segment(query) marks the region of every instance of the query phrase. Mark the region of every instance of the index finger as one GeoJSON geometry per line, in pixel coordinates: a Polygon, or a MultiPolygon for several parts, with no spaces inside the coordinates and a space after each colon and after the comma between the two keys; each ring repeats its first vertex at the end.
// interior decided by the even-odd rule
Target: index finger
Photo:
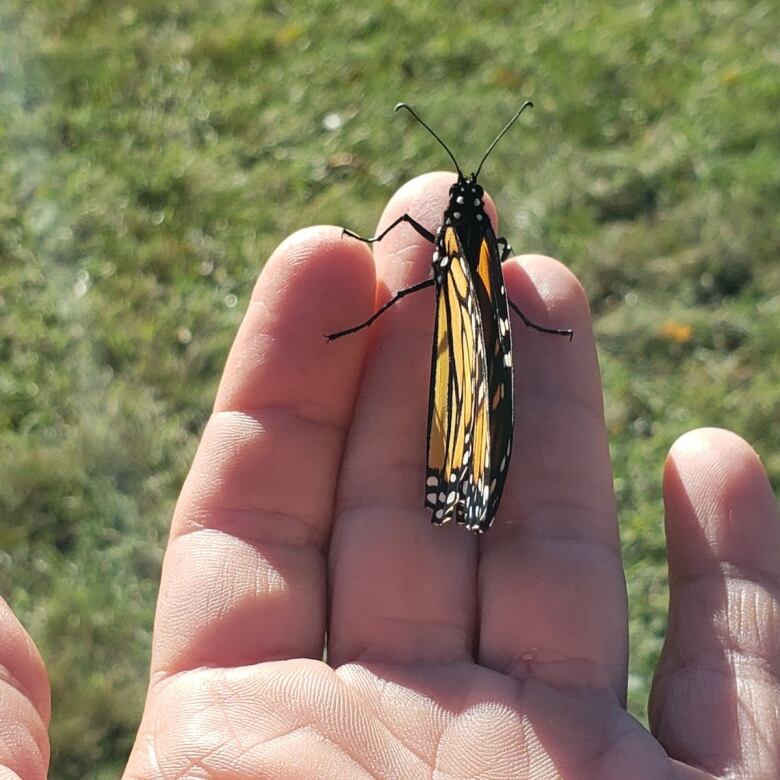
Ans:
{"type": "Polygon", "coordinates": [[[227,362],[214,409],[177,506],[166,553],[155,628],[152,672],[173,672],[204,665],[228,666],[284,657],[321,657],[325,633],[326,571],[324,553],[331,523],[334,488],[367,343],[361,334],[341,344],[329,344],[323,337],[346,318],[362,319],[373,306],[376,274],[370,252],[358,243],[341,239],[341,229],[321,226],[296,233],[276,250],[261,274],[227,362]]]}

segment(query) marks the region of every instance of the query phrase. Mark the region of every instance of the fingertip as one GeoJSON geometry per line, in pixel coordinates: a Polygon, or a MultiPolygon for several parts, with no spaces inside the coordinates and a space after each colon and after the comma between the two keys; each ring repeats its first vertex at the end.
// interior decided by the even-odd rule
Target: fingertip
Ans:
{"type": "Polygon", "coordinates": [[[780,526],[775,498],[765,470],[757,453],[745,440],[733,432],[718,428],[701,428],[684,433],[672,445],[664,467],[664,496],[670,563],[681,557],[689,568],[699,570],[706,558],[780,573],[780,526]]]}
{"type": "Polygon", "coordinates": [[[333,382],[336,387],[361,367],[366,344],[362,336],[344,340],[344,345],[333,349],[323,337],[363,321],[373,310],[376,293],[376,269],[371,251],[362,243],[342,236],[342,227],[321,225],[300,229],[282,241],[269,258],[254,287],[250,303],[230,353],[215,404],[217,410],[254,408],[264,403],[290,403],[306,395],[302,386],[317,375],[322,388],[333,382]],[[261,375],[266,377],[261,387],[256,380],[261,375]]]}
{"type": "Polygon", "coordinates": [[[456,180],[456,174],[448,171],[439,170],[426,172],[415,177],[402,184],[391,197],[388,204],[397,204],[405,207],[418,202],[429,193],[438,198],[442,198],[442,193],[447,193],[450,187],[456,180]]]}
{"type": "Polygon", "coordinates": [[[537,296],[544,300],[546,306],[549,311],[560,311],[580,320],[584,318],[590,321],[590,307],[587,295],[579,279],[568,267],[558,260],[542,254],[528,254],[515,257],[504,264],[505,274],[509,277],[515,278],[519,276],[517,268],[533,287],[537,296]]]}
{"type": "Polygon", "coordinates": [[[752,447],[739,435],[729,430],[715,427],[703,427],[686,432],[678,437],[670,449],[669,456],[666,462],[676,464],[678,468],[684,468],[691,462],[699,463],[702,459],[725,458],[732,461],[736,464],[741,462],[752,467],[758,466],[762,469],[760,458],[752,447]]]}
{"type": "Polygon", "coordinates": [[[286,238],[272,254],[255,287],[252,298],[279,320],[288,322],[292,325],[314,319],[320,322],[318,330],[322,337],[359,322],[373,309],[376,293],[376,269],[372,253],[367,245],[344,235],[343,228],[329,225],[319,225],[300,229],[286,238]]]}
{"type": "Polygon", "coordinates": [[[343,228],[329,225],[318,225],[299,229],[282,241],[272,253],[258,279],[252,295],[253,301],[261,296],[269,282],[283,280],[285,285],[304,283],[310,289],[320,291],[320,298],[326,291],[319,286],[332,287],[346,297],[370,298],[373,304],[376,276],[372,254],[368,246],[359,241],[351,240],[343,234],[343,228]],[[337,289],[346,285],[346,289],[337,289]]]}
{"type": "MultiPolygon", "coordinates": [[[[419,281],[429,274],[432,260],[433,246],[410,225],[402,223],[373,245],[378,276],[387,294],[419,281]]],[[[377,233],[382,232],[401,216],[407,214],[427,231],[434,235],[442,221],[442,216],[446,207],[448,190],[454,179],[454,174],[440,171],[423,174],[403,184],[390,198],[378,222],[377,233]]]]}
{"type": "Polygon", "coordinates": [[[746,484],[751,490],[769,488],[767,475],[759,456],[749,443],[732,431],[713,427],[704,427],[686,432],[673,443],[666,460],[664,470],[664,486],[672,500],[681,490],[687,497],[692,495],[703,497],[703,491],[709,498],[709,504],[713,501],[720,503],[727,502],[744,491],[746,484]]]}
{"type": "Polygon", "coordinates": [[[22,624],[2,597],[0,597],[0,680],[5,681],[25,696],[32,704],[44,725],[48,725],[51,711],[50,690],[48,676],[44,662],[37,647],[22,624]]]}
{"type": "Polygon", "coordinates": [[[370,258],[370,251],[366,245],[358,241],[349,241],[344,235],[344,228],[340,226],[328,225],[314,225],[298,229],[281,241],[268,260],[269,264],[278,261],[278,256],[290,256],[304,258],[330,248],[340,250],[346,247],[346,251],[370,258]]]}

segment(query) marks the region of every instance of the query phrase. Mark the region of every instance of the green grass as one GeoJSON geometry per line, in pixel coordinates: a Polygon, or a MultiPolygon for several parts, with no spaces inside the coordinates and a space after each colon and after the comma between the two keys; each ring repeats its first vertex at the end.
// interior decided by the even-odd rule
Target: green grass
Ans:
{"type": "Polygon", "coordinates": [[[780,484],[780,435],[775,427],[780,376],[779,151],[778,24],[772,2],[588,4],[488,2],[470,17],[446,2],[376,1],[364,7],[319,0],[303,5],[248,0],[102,3],[95,0],[1,0],[0,16],[0,589],[29,628],[51,668],[54,700],[52,778],[115,777],[130,748],[144,692],[157,577],[170,512],[210,405],[226,352],[263,259],[288,232],[321,221],[370,232],[391,190],[411,176],[448,163],[429,138],[391,108],[401,98],[418,107],[468,168],[525,97],[537,106],[496,150],[482,177],[501,209],[503,230],[518,251],[544,251],[570,264],[590,292],[599,342],[631,601],[631,708],[642,718],[650,677],[663,635],[666,592],[659,475],[667,448],[680,433],[703,423],[730,427],[753,442],[780,484]]]}

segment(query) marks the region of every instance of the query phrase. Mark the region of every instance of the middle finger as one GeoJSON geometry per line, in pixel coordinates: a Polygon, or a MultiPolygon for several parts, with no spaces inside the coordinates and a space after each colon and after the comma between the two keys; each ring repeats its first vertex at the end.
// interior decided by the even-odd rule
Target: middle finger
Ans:
{"type": "MultiPolygon", "coordinates": [[[[476,545],[472,536],[455,527],[432,527],[429,509],[423,507],[426,467],[426,419],[435,301],[432,289],[425,289],[396,304],[370,328],[372,339],[341,477],[341,486],[331,551],[332,606],[328,649],[329,659],[335,666],[358,659],[397,662],[464,660],[472,657],[476,612],[476,545]]],[[[392,293],[431,276],[432,246],[403,223],[375,246],[378,279],[387,289],[380,294],[380,304],[392,293]]],[[[380,230],[405,212],[434,233],[441,220],[453,175],[438,173],[422,176],[407,184],[392,198],[380,222],[380,230]]]]}

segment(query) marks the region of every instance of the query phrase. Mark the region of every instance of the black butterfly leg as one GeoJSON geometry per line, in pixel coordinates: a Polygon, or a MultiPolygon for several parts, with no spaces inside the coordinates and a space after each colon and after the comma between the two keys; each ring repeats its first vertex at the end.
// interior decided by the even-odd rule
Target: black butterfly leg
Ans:
{"type": "Polygon", "coordinates": [[[434,243],[435,239],[434,235],[409,215],[404,213],[383,231],[375,237],[366,238],[346,229],[342,230],[342,235],[347,235],[353,238],[369,244],[381,240],[393,229],[403,222],[410,224],[413,229],[420,235],[429,242],[434,243]]]}
{"type": "MultiPolygon", "coordinates": [[[[381,314],[402,298],[434,284],[434,279],[429,279],[398,292],[385,304],[363,323],[343,331],[326,335],[326,337],[330,342],[343,336],[351,334],[371,325],[381,314]]],[[[363,237],[346,229],[342,230],[342,235],[347,235],[357,240],[371,244],[381,240],[392,230],[403,222],[407,223],[420,235],[429,242],[435,243],[435,236],[409,215],[404,213],[379,234],[373,237],[363,237]]]]}
{"type": "MultiPolygon", "coordinates": [[[[568,336],[570,341],[573,339],[573,329],[559,329],[547,328],[531,321],[514,302],[508,299],[509,306],[520,316],[526,326],[530,327],[540,332],[557,335],[568,336]]],[[[498,245],[503,246],[500,259],[502,263],[512,254],[512,249],[505,238],[501,237],[496,239],[498,245]]]]}
{"type": "Polygon", "coordinates": [[[386,303],[367,319],[362,323],[345,330],[331,334],[325,336],[330,342],[343,336],[351,334],[371,325],[377,318],[399,300],[408,295],[433,285],[435,280],[431,278],[399,291],[386,303]]]}
{"type": "Polygon", "coordinates": [[[568,336],[570,342],[573,339],[574,329],[561,329],[549,328],[539,325],[528,318],[522,311],[511,299],[507,299],[510,306],[520,317],[526,326],[530,327],[540,332],[557,335],[568,336]]]}

